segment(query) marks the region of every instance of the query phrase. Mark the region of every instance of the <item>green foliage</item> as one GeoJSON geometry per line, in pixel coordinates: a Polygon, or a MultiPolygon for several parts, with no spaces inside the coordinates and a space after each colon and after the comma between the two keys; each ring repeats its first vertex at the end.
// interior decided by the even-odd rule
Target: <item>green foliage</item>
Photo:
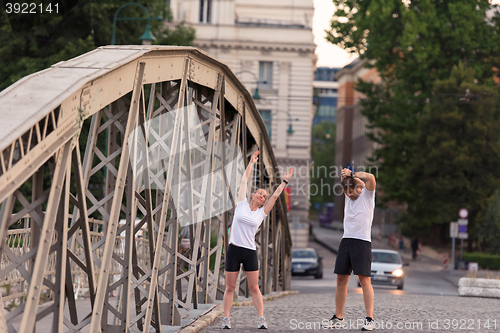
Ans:
{"type": "MultiPolygon", "coordinates": [[[[334,198],[333,187],[333,178],[331,173],[335,171],[331,167],[335,165],[335,150],[336,124],[333,122],[323,122],[312,127],[312,135],[311,156],[313,164],[310,176],[310,186],[311,192],[310,201],[313,208],[315,203],[325,204],[323,203],[333,202],[334,198]]],[[[332,175],[335,177],[338,175],[332,175]]]]}
{"type": "Polygon", "coordinates": [[[183,22],[172,27],[166,26],[162,32],[162,36],[156,40],[155,44],[164,45],[191,46],[192,46],[193,42],[195,38],[195,30],[192,26],[188,26],[183,22]]]}
{"type": "Polygon", "coordinates": [[[474,252],[472,253],[464,253],[463,257],[465,261],[472,262],[477,262],[480,268],[484,269],[493,270],[500,270],[500,255],[496,255],[482,252],[474,252]]]}
{"type": "MultiPolygon", "coordinates": [[[[406,168],[405,183],[410,185],[411,196],[406,200],[409,204],[407,222],[419,227],[422,234],[430,234],[432,226],[449,223],[457,218],[458,210],[463,207],[469,209],[469,235],[475,237],[475,218],[483,203],[500,185],[500,126],[498,109],[495,104],[498,94],[496,90],[484,85],[474,84],[474,71],[460,64],[452,69],[450,78],[435,82],[432,100],[425,115],[421,116],[413,159],[406,168]],[[469,90],[469,96],[463,93],[469,90]]],[[[444,232],[440,235],[434,232],[430,238],[436,243],[444,239],[444,232]]]]}
{"type": "Polygon", "coordinates": [[[475,233],[474,219],[480,207],[479,202],[492,194],[493,181],[498,174],[492,166],[497,162],[497,139],[495,134],[497,118],[493,113],[494,96],[492,79],[500,63],[500,15],[488,1],[467,0],[423,1],[381,0],[356,1],[351,0],[333,0],[336,10],[326,39],[350,52],[356,52],[369,61],[367,66],[376,68],[382,80],[377,84],[359,81],[356,88],[367,97],[361,103],[370,128],[378,128],[371,135],[371,139],[379,144],[370,162],[379,166],[378,182],[383,190],[382,203],[394,200],[409,205],[408,213],[403,217],[404,230],[417,231],[424,236],[431,231],[442,241],[445,228],[444,223],[454,220],[460,207],[471,208],[471,232],[475,233]],[[457,95],[464,95],[467,86],[472,94],[487,94],[479,99],[461,105],[457,95]],[[434,86],[434,82],[448,79],[452,70],[461,62],[465,65],[456,68],[454,76],[459,82],[442,82],[434,86]],[[474,168],[483,170],[480,175],[474,168]],[[476,112],[482,115],[475,119],[476,112]],[[433,112],[429,119],[428,112],[433,112]],[[460,78],[456,75],[468,76],[460,78]]]}
{"type": "Polygon", "coordinates": [[[498,188],[494,193],[486,202],[486,207],[481,211],[480,218],[478,218],[478,224],[477,228],[479,239],[482,241],[484,249],[492,253],[500,253],[500,239],[498,236],[498,232],[500,229],[500,191],[498,188]]]}
{"type": "MultiPolygon", "coordinates": [[[[127,2],[120,0],[109,0],[105,2],[80,0],[72,10],[48,22],[23,31],[13,32],[9,23],[9,19],[4,10],[0,15],[0,56],[2,63],[0,70],[0,90],[4,89],[18,80],[25,76],[49,67],[58,62],[70,59],[98,47],[110,44],[112,35],[114,15],[118,8],[127,2]]],[[[151,20],[151,30],[159,44],[180,45],[192,45],[194,38],[194,29],[181,24],[174,27],[163,28],[164,22],[151,20]]],[[[116,28],[116,44],[121,45],[141,44],[139,38],[145,31],[146,21],[140,20],[117,21],[116,28]]],[[[153,17],[161,16],[169,20],[171,16],[164,1],[158,0],[145,0],[140,3],[145,6],[153,17]]],[[[120,11],[119,17],[145,17],[145,13],[137,6],[129,6],[120,11]]]]}
{"type": "Polygon", "coordinates": [[[376,68],[383,81],[380,85],[361,81],[356,88],[368,97],[362,102],[364,109],[363,114],[369,119],[370,127],[382,129],[372,134],[372,139],[381,144],[374,154],[372,162],[379,165],[378,183],[383,187],[385,201],[394,200],[405,202],[412,196],[411,184],[405,183],[405,175],[415,152],[418,124],[421,115],[426,114],[426,102],[431,96],[434,81],[448,78],[452,67],[463,61],[468,68],[474,68],[479,83],[489,83],[494,73],[491,68],[499,65],[500,44],[499,39],[499,15],[496,14],[489,20],[497,24],[490,24],[486,18],[486,11],[493,7],[485,1],[467,0],[435,1],[431,0],[414,1],[388,0],[371,0],[365,1],[343,0],[334,0],[336,10],[327,39],[331,42],[340,46],[350,52],[358,52],[376,68]]]}

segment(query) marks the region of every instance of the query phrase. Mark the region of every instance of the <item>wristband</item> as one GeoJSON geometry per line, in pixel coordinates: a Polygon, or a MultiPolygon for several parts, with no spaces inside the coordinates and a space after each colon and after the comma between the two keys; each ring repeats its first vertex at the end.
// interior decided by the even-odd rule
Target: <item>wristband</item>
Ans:
{"type": "Polygon", "coordinates": [[[354,178],[354,173],[356,172],[352,171],[351,170],[351,174],[350,177],[353,178],[354,178]]]}
{"type": "Polygon", "coordinates": [[[284,182],[286,184],[288,184],[288,181],[284,179],[281,181],[284,182]]]}

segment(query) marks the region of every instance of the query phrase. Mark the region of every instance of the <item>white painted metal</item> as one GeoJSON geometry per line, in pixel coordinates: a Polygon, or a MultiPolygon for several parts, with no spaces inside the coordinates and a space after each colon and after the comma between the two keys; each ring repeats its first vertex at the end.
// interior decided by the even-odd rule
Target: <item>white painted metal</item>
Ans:
{"type": "MultiPolygon", "coordinates": [[[[265,128],[249,94],[228,67],[194,48],[150,46],[103,47],[25,78],[0,93],[0,116],[7,121],[0,135],[0,239],[4,240],[0,249],[0,286],[6,283],[27,283],[27,290],[3,298],[11,302],[27,297],[17,308],[6,314],[8,332],[32,332],[38,321],[52,313],[53,331],[77,332],[83,329],[95,332],[149,331],[152,326],[158,331],[161,325],[179,324],[182,316],[187,316],[191,308],[220,298],[223,291],[223,249],[227,244],[227,231],[233,213],[213,209],[214,217],[191,226],[191,250],[182,254],[178,247],[179,219],[185,216],[196,217],[196,209],[192,204],[188,210],[176,210],[167,183],[154,190],[148,186],[171,177],[174,169],[193,176],[212,171],[209,161],[230,159],[223,150],[213,149],[215,141],[240,145],[245,157],[259,145],[261,152],[260,168],[277,166],[265,128]],[[186,105],[195,105],[198,113],[203,114],[202,135],[208,144],[205,150],[194,145],[201,140],[200,131],[189,127],[181,111],[177,113],[176,128],[171,131],[160,130],[161,138],[148,129],[142,129],[147,141],[158,143],[135,149],[148,149],[147,157],[160,153],[160,140],[184,140],[178,143],[196,149],[199,156],[206,156],[202,163],[186,163],[185,151],[160,169],[150,169],[148,157],[140,161],[148,171],[143,182],[135,179],[129,165],[128,135],[146,121],[186,105]],[[78,314],[72,278],[88,291],[92,313],[82,316],[78,314]],[[29,222],[14,235],[8,227],[27,216],[29,222]],[[19,331],[10,324],[13,319],[22,315],[19,331]],[[96,181],[103,182],[103,193],[96,192],[96,181]],[[47,297],[48,305],[39,308],[41,296],[47,297]],[[117,221],[126,215],[127,223],[120,226],[117,221]],[[210,267],[210,257],[215,254],[215,268],[210,267]],[[49,174],[51,178],[51,187],[43,181],[49,174]],[[83,155],[79,152],[79,145],[87,146],[83,155]],[[27,194],[23,184],[34,189],[27,194]],[[113,295],[118,296],[118,302],[110,302],[113,295]],[[212,234],[216,240],[216,246],[211,245],[212,234]],[[65,305],[69,311],[69,317],[64,316],[65,305]],[[121,200],[126,189],[127,201],[121,200]],[[70,202],[76,208],[69,212],[70,202]],[[135,216],[141,221],[134,225],[135,216]]],[[[257,240],[258,246],[263,253],[261,267],[264,273],[263,291],[280,290],[289,286],[290,238],[282,199],[278,202],[270,221],[266,221],[257,240]],[[270,238],[267,234],[271,227],[279,231],[270,238]]],[[[225,181],[225,190],[219,198],[226,203],[235,199],[226,181],[236,173],[242,174],[244,170],[231,169],[222,174],[206,177],[202,188],[214,190],[215,180],[225,181]]],[[[254,178],[254,186],[269,188],[270,182],[279,181],[272,174],[270,179],[254,178]]],[[[178,195],[189,194],[193,203],[200,196],[191,188],[178,188],[178,195]]],[[[241,293],[249,292],[244,282],[241,293]]],[[[169,156],[177,156],[173,148],[169,156]]]]}

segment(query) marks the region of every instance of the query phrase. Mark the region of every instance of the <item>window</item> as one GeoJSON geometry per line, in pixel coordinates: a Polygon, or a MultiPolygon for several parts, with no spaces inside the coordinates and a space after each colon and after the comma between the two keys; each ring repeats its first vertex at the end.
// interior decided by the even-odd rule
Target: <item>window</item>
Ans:
{"type": "Polygon", "coordinates": [[[271,111],[269,110],[261,110],[259,111],[262,118],[266,127],[267,133],[269,138],[271,138],[271,111]]]}
{"type": "Polygon", "coordinates": [[[259,63],[259,87],[263,89],[272,89],[272,78],[273,62],[261,61],[259,63]]]}
{"type": "Polygon", "coordinates": [[[212,1],[213,0],[200,0],[200,17],[199,19],[201,23],[211,23],[212,2],[212,1]]]}

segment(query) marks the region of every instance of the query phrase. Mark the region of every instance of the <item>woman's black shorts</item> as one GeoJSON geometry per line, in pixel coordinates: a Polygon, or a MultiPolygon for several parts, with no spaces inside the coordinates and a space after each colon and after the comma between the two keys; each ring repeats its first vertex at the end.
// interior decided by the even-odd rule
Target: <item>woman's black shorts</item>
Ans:
{"type": "Polygon", "coordinates": [[[258,271],[258,264],[257,251],[250,249],[229,244],[226,257],[225,264],[225,271],[230,272],[239,272],[240,268],[240,264],[243,264],[244,271],[258,271]]]}
{"type": "Polygon", "coordinates": [[[357,275],[371,276],[371,269],[372,257],[371,242],[363,240],[350,238],[342,238],[338,251],[336,260],[334,274],[349,275],[353,272],[357,275]]]}

